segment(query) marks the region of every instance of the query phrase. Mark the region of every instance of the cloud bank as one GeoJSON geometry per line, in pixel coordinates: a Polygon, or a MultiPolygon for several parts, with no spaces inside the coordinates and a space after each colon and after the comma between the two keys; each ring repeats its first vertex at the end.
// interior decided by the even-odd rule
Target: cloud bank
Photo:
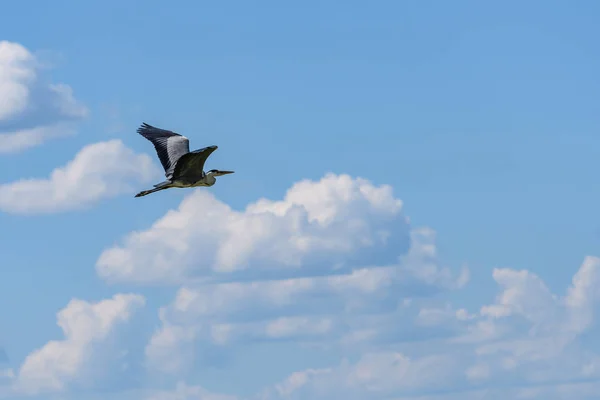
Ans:
{"type": "MultiPolygon", "coordinates": [[[[600,258],[586,257],[563,294],[554,294],[541,277],[527,270],[495,268],[491,276],[497,287],[495,296],[472,297],[466,306],[459,299],[469,291],[469,269],[443,266],[438,257],[435,231],[428,227],[412,227],[391,187],[348,176],[329,174],[317,181],[304,180],[292,186],[281,201],[261,199],[235,211],[203,189],[190,192],[176,209],[169,211],[143,231],[125,234],[120,243],[103,251],[96,263],[96,274],[109,283],[134,284],[139,288],[161,286],[175,289],[173,298],[157,310],[155,326],[148,332],[135,363],[143,365],[145,380],[130,380],[128,387],[111,397],[117,399],[176,400],[437,399],[594,399],[600,389],[597,331],[597,306],[600,293],[600,258]],[[238,353],[251,348],[261,348],[261,358],[251,360],[254,369],[281,364],[279,375],[255,390],[214,390],[202,374],[210,367],[205,355],[216,352],[234,364],[238,353]],[[314,367],[293,370],[287,361],[289,349],[302,349],[302,359],[314,361],[314,367]],[[336,361],[324,366],[320,357],[325,354],[336,361]]],[[[118,328],[134,329],[128,321],[145,302],[143,296],[129,294],[94,303],[74,299],[57,317],[66,339],[51,342],[30,354],[9,379],[13,396],[59,392],[67,398],[74,388],[91,387],[102,375],[98,368],[118,370],[123,343],[118,328]]],[[[237,371],[228,377],[233,382],[254,371],[237,371]]],[[[123,150],[119,142],[112,142],[115,149],[123,150]]]]}
{"type": "MultiPolygon", "coordinates": [[[[592,395],[599,379],[597,348],[586,339],[596,330],[595,313],[599,288],[600,259],[587,256],[564,295],[554,295],[540,277],[527,270],[495,269],[492,276],[498,287],[495,301],[465,308],[453,306],[444,293],[468,290],[469,270],[442,267],[437,257],[435,232],[431,228],[411,227],[390,187],[376,186],[364,179],[330,174],[319,181],[304,181],[291,187],[282,201],[260,200],[247,206],[243,212],[233,211],[206,192],[199,191],[189,195],[176,211],[170,211],[147,230],[126,236],[123,244],[105,251],[97,262],[97,273],[105,279],[141,284],[181,284],[172,302],[159,310],[160,324],[145,348],[147,369],[177,379],[191,379],[198,367],[197,355],[213,347],[233,352],[243,347],[286,341],[314,353],[318,349],[339,355],[339,364],[290,372],[289,377],[254,394],[225,393],[240,399],[395,399],[566,398],[576,392],[582,399],[592,395]],[[208,213],[219,234],[211,239],[200,222],[208,213]],[[297,247],[298,237],[309,243],[322,240],[336,245],[297,247]],[[236,257],[220,258],[222,247],[236,253],[236,257]],[[283,248],[295,257],[285,258],[276,249],[283,248]],[[173,267],[175,279],[167,279],[167,266],[173,267]],[[181,242],[168,242],[179,231],[181,242]],[[365,263],[370,257],[384,263],[365,263]],[[235,231],[231,226],[250,228],[235,231]],[[153,265],[151,255],[160,257],[153,265]]],[[[182,396],[182,382],[176,392],[182,396]]]]}

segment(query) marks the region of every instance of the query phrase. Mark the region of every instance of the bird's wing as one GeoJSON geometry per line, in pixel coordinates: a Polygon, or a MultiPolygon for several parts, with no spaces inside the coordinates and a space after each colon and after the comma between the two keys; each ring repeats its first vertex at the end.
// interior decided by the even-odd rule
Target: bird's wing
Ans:
{"type": "Polygon", "coordinates": [[[179,177],[187,174],[193,171],[198,173],[201,177],[203,171],[205,162],[212,152],[214,152],[219,146],[209,146],[204,148],[190,152],[181,157],[176,164],[175,169],[173,175],[179,177]]]}
{"type": "Polygon", "coordinates": [[[137,130],[138,133],[150,141],[154,145],[160,161],[165,171],[165,175],[169,180],[172,176],[177,160],[189,152],[189,139],[172,131],[157,128],[145,123],[143,123],[137,130]]]}

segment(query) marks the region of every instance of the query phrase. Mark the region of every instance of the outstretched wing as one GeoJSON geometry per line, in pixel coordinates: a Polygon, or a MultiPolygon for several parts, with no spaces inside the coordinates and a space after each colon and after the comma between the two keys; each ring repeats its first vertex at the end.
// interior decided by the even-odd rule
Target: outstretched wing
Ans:
{"type": "Polygon", "coordinates": [[[197,174],[198,178],[202,177],[205,162],[212,152],[216,150],[219,146],[210,146],[187,153],[178,160],[173,175],[176,177],[180,177],[186,175],[197,174]]]}
{"type": "Polygon", "coordinates": [[[181,157],[189,152],[189,139],[174,132],[154,127],[144,122],[137,130],[138,133],[150,141],[154,145],[160,161],[164,169],[167,179],[171,179],[176,163],[181,157]]]}

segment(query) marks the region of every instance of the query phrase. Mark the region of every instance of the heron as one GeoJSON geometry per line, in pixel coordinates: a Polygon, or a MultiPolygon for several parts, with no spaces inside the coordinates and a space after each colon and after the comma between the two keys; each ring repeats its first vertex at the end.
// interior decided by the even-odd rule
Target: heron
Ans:
{"type": "Polygon", "coordinates": [[[142,191],[134,196],[141,197],[159,191],[171,188],[185,188],[205,186],[213,186],[216,182],[216,177],[234,173],[234,171],[225,171],[214,169],[204,172],[204,164],[207,159],[219,146],[213,145],[189,152],[189,138],[168,130],[155,127],[143,122],[136,132],[153,143],[159,159],[165,171],[166,180],[155,185],[153,189],[142,191]]]}

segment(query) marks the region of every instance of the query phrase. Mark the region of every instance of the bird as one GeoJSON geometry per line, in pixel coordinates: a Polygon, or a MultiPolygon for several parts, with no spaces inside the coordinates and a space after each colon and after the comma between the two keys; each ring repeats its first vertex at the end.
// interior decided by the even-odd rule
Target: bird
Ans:
{"type": "Polygon", "coordinates": [[[204,165],[206,160],[219,146],[213,145],[189,152],[189,138],[171,131],[155,127],[144,122],[136,131],[153,144],[159,159],[165,171],[166,180],[155,185],[153,189],[141,191],[134,197],[141,197],[159,191],[171,188],[187,188],[203,186],[207,187],[212,186],[216,183],[216,177],[234,173],[234,171],[225,171],[214,169],[204,172],[204,165]]]}

